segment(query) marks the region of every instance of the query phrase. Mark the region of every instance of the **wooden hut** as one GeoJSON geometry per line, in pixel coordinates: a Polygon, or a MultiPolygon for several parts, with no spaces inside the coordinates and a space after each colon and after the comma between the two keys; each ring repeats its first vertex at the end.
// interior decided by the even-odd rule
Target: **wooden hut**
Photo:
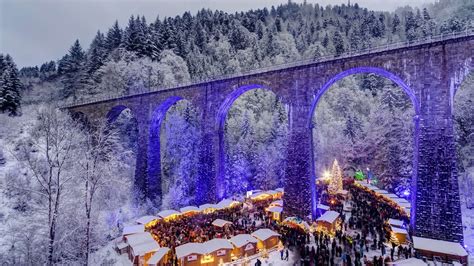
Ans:
{"type": "Polygon", "coordinates": [[[215,212],[218,208],[219,207],[215,205],[217,204],[202,204],[204,205],[200,205],[199,208],[203,213],[207,214],[215,212]]]}
{"type": "Polygon", "coordinates": [[[166,247],[161,247],[155,252],[147,262],[146,266],[163,266],[167,265],[170,258],[170,249],[166,247]]]}
{"type": "Polygon", "coordinates": [[[206,252],[201,258],[200,265],[211,266],[217,266],[231,261],[231,254],[233,249],[233,245],[229,241],[225,239],[216,238],[203,243],[202,244],[202,250],[206,252]]]}
{"type": "Polygon", "coordinates": [[[320,231],[329,234],[334,235],[336,231],[337,230],[338,230],[340,226],[340,222],[339,213],[334,211],[327,211],[321,216],[316,220],[316,231],[320,231]]]}
{"type": "Polygon", "coordinates": [[[232,252],[234,258],[236,259],[241,258],[246,256],[248,257],[253,255],[257,253],[257,246],[258,240],[254,237],[249,234],[239,234],[229,239],[229,241],[233,244],[234,248],[232,252]]]}
{"type": "Polygon", "coordinates": [[[158,216],[165,220],[166,221],[170,221],[176,219],[181,213],[175,210],[163,210],[158,213],[158,216]]]}
{"type": "Polygon", "coordinates": [[[201,265],[201,257],[206,253],[201,243],[186,243],[188,244],[181,245],[175,248],[176,252],[176,255],[180,266],[196,266],[201,265]]]}
{"type": "Polygon", "coordinates": [[[400,244],[406,244],[407,242],[408,237],[408,233],[406,229],[393,226],[391,226],[391,233],[397,240],[399,245],[400,244]]]}
{"type": "Polygon", "coordinates": [[[276,247],[278,245],[279,241],[280,234],[277,233],[269,229],[265,228],[255,231],[250,235],[254,237],[258,240],[257,245],[258,250],[269,249],[276,247]]]}
{"type": "Polygon", "coordinates": [[[133,265],[145,265],[152,255],[160,248],[157,242],[153,238],[149,231],[144,233],[134,234],[126,236],[126,243],[130,246],[128,253],[129,259],[131,260],[133,265]]]}
{"type": "Polygon", "coordinates": [[[417,256],[425,257],[431,260],[439,260],[447,263],[458,262],[464,265],[468,265],[468,253],[459,243],[433,239],[418,237],[413,236],[413,246],[415,250],[417,256]]]}
{"type": "Polygon", "coordinates": [[[220,228],[224,228],[225,226],[232,225],[232,222],[221,219],[216,219],[212,222],[212,226],[213,225],[220,228]]]}
{"type": "Polygon", "coordinates": [[[180,208],[180,210],[181,214],[187,216],[191,216],[196,214],[200,212],[201,211],[198,207],[194,206],[185,206],[187,207],[180,208]]]}
{"type": "Polygon", "coordinates": [[[271,213],[272,217],[272,219],[277,221],[281,221],[281,214],[283,210],[283,207],[277,206],[273,206],[266,208],[266,211],[271,213]]]}

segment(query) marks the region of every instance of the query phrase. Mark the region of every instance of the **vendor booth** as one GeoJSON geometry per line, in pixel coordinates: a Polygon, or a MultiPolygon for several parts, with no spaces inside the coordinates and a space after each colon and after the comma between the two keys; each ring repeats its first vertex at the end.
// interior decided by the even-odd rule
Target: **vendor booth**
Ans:
{"type": "Polygon", "coordinates": [[[202,265],[200,261],[202,256],[206,253],[201,243],[188,243],[179,246],[175,248],[176,251],[176,255],[180,266],[195,266],[202,265]]]}
{"type": "Polygon", "coordinates": [[[241,258],[246,256],[248,257],[253,255],[257,253],[257,246],[258,240],[254,237],[249,234],[239,234],[229,239],[229,240],[234,247],[233,251],[232,252],[234,259],[236,259],[241,258]]]}
{"type": "Polygon", "coordinates": [[[280,221],[281,219],[281,214],[283,210],[283,208],[279,206],[272,206],[267,208],[266,207],[266,211],[271,213],[272,217],[272,219],[276,221],[280,221]]]}
{"type": "Polygon", "coordinates": [[[468,265],[468,254],[466,250],[458,243],[419,237],[413,236],[413,245],[417,256],[424,257],[430,260],[440,260],[447,263],[458,262],[464,265],[468,265]]]}
{"type": "Polygon", "coordinates": [[[149,266],[163,266],[167,265],[170,258],[170,249],[166,247],[162,247],[157,250],[148,260],[146,265],[149,266]]]}
{"type": "Polygon", "coordinates": [[[232,222],[221,219],[216,219],[212,222],[212,226],[213,225],[217,227],[222,228],[229,225],[232,225],[232,222]]]}
{"type": "Polygon", "coordinates": [[[181,214],[187,216],[191,216],[200,212],[201,211],[200,208],[199,208],[195,206],[185,206],[187,207],[180,208],[180,210],[181,214]]]}
{"type": "Polygon", "coordinates": [[[199,208],[204,214],[207,214],[212,213],[216,211],[218,207],[217,208],[216,204],[202,204],[204,205],[200,205],[199,208]]]}
{"type": "Polygon", "coordinates": [[[407,230],[406,229],[393,226],[391,226],[391,235],[396,239],[395,244],[399,245],[400,244],[407,244],[408,234],[407,230]]]}
{"type": "Polygon", "coordinates": [[[258,240],[257,245],[258,250],[262,250],[266,249],[267,250],[275,247],[278,246],[280,234],[269,229],[265,228],[264,229],[260,229],[252,233],[251,236],[255,237],[258,240]]]}
{"type": "Polygon", "coordinates": [[[126,242],[129,246],[128,254],[129,258],[132,262],[133,265],[145,265],[150,258],[160,247],[149,232],[134,234],[125,236],[126,242]]]}
{"type": "Polygon", "coordinates": [[[147,228],[155,226],[156,224],[161,218],[156,216],[151,216],[147,215],[139,218],[134,221],[138,224],[144,225],[146,229],[147,228]]]}
{"type": "Polygon", "coordinates": [[[125,236],[133,234],[142,233],[145,231],[145,226],[142,224],[138,225],[124,226],[122,236],[126,237],[125,236]]]}
{"type": "Polygon", "coordinates": [[[279,199],[281,200],[276,200],[271,203],[270,203],[269,207],[280,206],[278,207],[283,207],[283,200],[279,199]]]}
{"type": "Polygon", "coordinates": [[[341,223],[340,219],[339,215],[340,216],[338,212],[332,211],[331,210],[326,212],[320,217],[316,219],[316,231],[321,232],[328,233],[326,234],[334,235],[336,231],[336,230],[340,229],[340,225],[341,223]]]}
{"type": "Polygon", "coordinates": [[[203,249],[206,253],[202,256],[200,261],[201,265],[212,266],[217,266],[231,261],[231,254],[234,247],[230,242],[226,239],[215,238],[215,239],[210,240],[201,244],[203,249]]]}
{"type": "Polygon", "coordinates": [[[181,213],[175,210],[164,210],[160,212],[159,211],[158,216],[162,218],[166,221],[169,221],[177,218],[181,213]]]}
{"type": "Polygon", "coordinates": [[[310,227],[308,223],[305,221],[297,217],[291,216],[292,217],[287,217],[283,222],[283,224],[294,228],[298,228],[306,232],[308,232],[310,231],[310,227]]]}

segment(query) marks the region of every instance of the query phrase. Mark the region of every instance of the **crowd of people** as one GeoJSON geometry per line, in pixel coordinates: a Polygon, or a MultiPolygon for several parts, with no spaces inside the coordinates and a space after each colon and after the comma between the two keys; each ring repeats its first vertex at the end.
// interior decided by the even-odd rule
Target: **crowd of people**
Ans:
{"type": "MultiPolygon", "coordinates": [[[[396,259],[412,257],[412,247],[389,244],[390,235],[385,222],[388,218],[408,219],[398,210],[375,195],[350,183],[347,187],[351,195],[349,200],[338,197],[332,197],[326,194],[322,198],[331,208],[341,214],[341,226],[332,236],[321,232],[309,232],[297,226],[283,226],[272,219],[271,214],[264,210],[274,199],[255,201],[248,201],[227,209],[215,211],[207,214],[199,213],[191,215],[182,215],[170,222],[160,221],[149,230],[161,246],[170,247],[172,254],[169,265],[177,265],[177,259],[175,255],[175,247],[191,242],[203,242],[216,238],[227,238],[240,234],[250,234],[260,228],[269,228],[280,233],[284,248],[281,252],[281,259],[289,261],[289,248],[292,252],[294,261],[304,265],[367,265],[380,266],[396,259]],[[232,223],[219,228],[211,223],[216,219],[222,219],[232,223]],[[349,213],[345,208],[346,204],[351,207],[349,213]]],[[[261,264],[260,259],[256,262],[261,264]]]]}

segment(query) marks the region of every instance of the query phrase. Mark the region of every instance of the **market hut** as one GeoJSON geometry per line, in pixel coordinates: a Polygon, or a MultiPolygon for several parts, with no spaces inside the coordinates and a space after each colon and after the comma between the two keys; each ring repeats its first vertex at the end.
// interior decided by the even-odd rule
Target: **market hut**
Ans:
{"type": "Polygon", "coordinates": [[[267,192],[259,192],[252,194],[250,197],[251,200],[256,201],[258,201],[270,199],[273,197],[271,195],[266,193],[267,192]]]}
{"type": "Polygon", "coordinates": [[[282,197],[284,193],[284,188],[278,188],[274,190],[280,193],[279,196],[282,197]]]}
{"type": "Polygon", "coordinates": [[[326,212],[316,220],[316,231],[319,231],[333,235],[335,234],[336,230],[338,230],[341,222],[339,216],[340,216],[338,212],[332,211],[331,210],[326,212]]]}
{"type": "Polygon", "coordinates": [[[216,208],[219,209],[224,209],[231,208],[237,206],[240,202],[234,200],[228,199],[223,199],[218,203],[216,204],[216,208]]]}
{"type": "Polygon", "coordinates": [[[200,205],[199,208],[204,214],[207,214],[215,212],[218,208],[217,208],[216,204],[202,204],[204,205],[200,205]]]}
{"type": "Polygon", "coordinates": [[[250,235],[254,237],[258,240],[257,244],[257,248],[260,250],[266,249],[267,250],[277,246],[279,241],[280,234],[271,230],[267,228],[263,228],[256,231],[250,235]]]}
{"type": "Polygon", "coordinates": [[[267,208],[266,207],[266,211],[271,213],[272,217],[272,219],[276,221],[280,221],[281,219],[281,214],[283,210],[283,208],[279,206],[271,206],[267,208]]]}
{"type": "Polygon", "coordinates": [[[158,216],[162,218],[166,221],[169,221],[177,218],[181,213],[175,210],[163,210],[158,213],[158,216]]]}
{"type": "Polygon", "coordinates": [[[203,247],[201,243],[188,243],[179,246],[175,248],[176,252],[176,255],[180,266],[195,266],[202,265],[200,261],[202,256],[207,253],[206,252],[203,247]]]}
{"type": "Polygon", "coordinates": [[[400,228],[404,228],[404,221],[396,219],[391,218],[386,222],[391,226],[400,228]]]}
{"type": "Polygon", "coordinates": [[[126,243],[130,246],[128,253],[129,259],[132,261],[133,265],[146,265],[148,260],[160,247],[149,232],[144,232],[146,233],[133,234],[125,237],[126,243]]]}
{"type": "Polygon", "coordinates": [[[232,225],[232,222],[221,219],[216,219],[212,222],[212,226],[213,224],[214,226],[222,228],[228,225],[232,225]]]}
{"type": "Polygon", "coordinates": [[[140,224],[138,225],[125,226],[123,229],[123,231],[122,236],[124,237],[128,235],[142,233],[145,231],[145,226],[142,224],[140,224]]]}
{"type": "Polygon", "coordinates": [[[291,216],[292,217],[287,217],[283,222],[283,224],[288,225],[288,226],[301,229],[307,232],[311,231],[310,230],[310,228],[309,224],[305,221],[297,217],[291,216]]]}
{"type": "Polygon", "coordinates": [[[121,241],[116,243],[115,248],[118,254],[120,254],[120,255],[128,253],[129,246],[128,243],[124,242],[125,241],[121,241]]]}
{"type": "Polygon", "coordinates": [[[201,211],[198,207],[194,206],[187,206],[179,209],[182,215],[189,216],[199,213],[201,211]]]}
{"type": "Polygon", "coordinates": [[[273,198],[276,199],[281,198],[279,197],[280,193],[278,191],[274,190],[269,190],[264,192],[269,195],[273,198]]]}
{"type": "Polygon", "coordinates": [[[200,261],[201,265],[212,266],[217,266],[231,261],[231,254],[233,249],[233,245],[226,239],[215,238],[205,242],[201,244],[202,248],[206,253],[201,257],[200,261]]]}
{"type": "Polygon", "coordinates": [[[322,204],[317,204],[317,211],[319,215],[323,215],[326,212],[330,210],[330,207],[326,205],[322,204]]]}
{"type": "Polygon", "coordinates": [[[234,247],[233,251],[232,252],[233,258],[236,259],[241,258],[246,256],[248,257],[253,255],[257,253],[257,246],[258,240],[254,237],[249,234],[239,234],[229,239],[229,240],[234,247]]]}
{"type": "Polygon", "coordinates": [[[170,249],[166,247],[162,247],[157,250],[148,260],[146,265],[149,266],[163,266],[167,265],[170,258],[170,249]]]}
{"type": "Polygon", "coordinates": [[[279,199],[280,200],[276,200],[272,202],[269,206],[269,207],[280,206],[278,207],[283,207],[283,200],[279,199]]]}
{"type": "Polygon", "coordinates": [[[143,216],[135,220],[136,223],[139,224],[144,225],[146,229],[147,228],[154,226],[161,218],[156,216],[152,216],[146,215],[148,216],[143,216]]]}
{"type": "Polygon", "coordinates": [[[405,244],[407,243],[408,233],[406,229],[393,226],[391,226],[391,235],[396,239],[395,243],[398,244],[405,244]]]}
{"type": "Polygon", "coordinates": [[[418,237],[413,236],[413,244],[416,254],[422,256],[426,257],[432,260],[437,259],[450,263],[455,261],[459,262],[464,265],[468,265],[468,254],[466,250],[459,243],[433,239],[418,237]]]}

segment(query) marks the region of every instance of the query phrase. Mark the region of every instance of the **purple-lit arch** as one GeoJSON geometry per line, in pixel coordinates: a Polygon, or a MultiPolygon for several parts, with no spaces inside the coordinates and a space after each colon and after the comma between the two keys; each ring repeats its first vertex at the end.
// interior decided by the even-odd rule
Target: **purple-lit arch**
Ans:
{"type": "Polygon", "coordinates": [[[266,86],[258,84],[251,84],[239,87],[229,94],[221,105],[218,111],[216,119],[216,125],[218,132],[218,142],[219,140],[218,148],[218,159],[217,174],[215,182],[216,182],[216,196],[218,200],[225,198],[226,196],[224,184],[225,172],[226,167],[225,164],[225,144],[224,140],[225,128],[225,123],[228,112],[237,98],[238,98],[245,93],[252,90],[261,89],[269,91],[275,94],[279,100],[284,103],[283,98],[279,96],[276,92],[266,86]]]}
{"type": "Polygon", "coordinates": [[[153,200],[157,198],[162,196],[161,181],[161,149],[160,139],[161,127],[164,120],[169,109],[178,102],[185,99],[178,96],[173,96],[168,98],[160,105],[155,109],[152,115],[149,132],[149,143],[147,153],[148,168],[147,171],[147,183],[148,197],[153,200]]]}
{"type": "MultiPolygon", "coordinates": [[[[316,108],[323,94],[333,85],[338,81],[348,76],[356,74],[366,74],[373,73],[388,79],[401,87],[411,100],[413,107],[415,111],[415,115],[413,119],[415,127],[414,128],[413,170],[411,184],[412,188],[411,199],[411,203],[412,207],[410,216],[412,228],[416,228],[414,226],[416,211],[416,183],[418,159],[419,120],[420,112],[420,103],[413,90],[398,76],[382,68],[374,67],[355,67],[342,72],[333,77],[318,90],[312,102],[308,122],[309,131],[311,142],[311,149],[314,149],[312,130],[314,126],[312,120],[316,108]]],[[[314,150],[311,153],[311,176],[310,180],[311,184],[311,193],[312,201],[311,205],[312,213],[312,218],[315,219],[317,214],[317,199],[315,181],[316,174],[315,173],[315,165],[314,150]]]]}

